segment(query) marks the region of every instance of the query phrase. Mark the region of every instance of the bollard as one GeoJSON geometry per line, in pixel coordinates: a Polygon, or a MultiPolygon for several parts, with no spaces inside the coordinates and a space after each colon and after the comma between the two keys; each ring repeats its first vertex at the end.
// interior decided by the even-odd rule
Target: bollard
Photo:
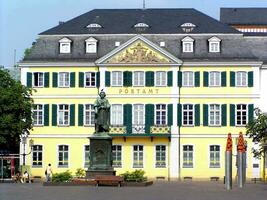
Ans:
{"type": "Polygon", "coordinates": [[[237,156],[238,170],[237,168],[238,172],[238,176],[237,183],[239,188],[243,188],[244,184],[243,175],[243,154],[242,152],[238,152],[237,156]]]}
{"type": "Polygon", "coordinates": [[[225,187],[227,190],[231,190],[232,188],[232,142],[231,133],[228,134],[228,135],[226,147],[225,158],[225,174],[224,181],[225,187]]]}

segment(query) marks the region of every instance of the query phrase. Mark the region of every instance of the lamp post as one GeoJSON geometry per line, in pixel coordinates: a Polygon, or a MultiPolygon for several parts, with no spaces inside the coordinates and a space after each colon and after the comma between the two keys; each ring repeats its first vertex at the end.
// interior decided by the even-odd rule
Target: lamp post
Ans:
{"type": "Polygon", "coordinates": [[[26,155],[27,155],[31,154],[33,145],[34,143],[33,139],[30,139],[29,143],[30,145],[30,152],[28,153],[26,153],[26,147],[28,135],[29,134],[25,133],[21,135],[21,141],[23,145],[23,155],[22,153],[23,159],[23,166],[25,166],[25,159],[26,155]]]}

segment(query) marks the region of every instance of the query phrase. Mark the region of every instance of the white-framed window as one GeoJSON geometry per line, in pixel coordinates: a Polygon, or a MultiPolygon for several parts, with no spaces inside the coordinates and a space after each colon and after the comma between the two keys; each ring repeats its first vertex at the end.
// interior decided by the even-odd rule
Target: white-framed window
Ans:
{"type": "Polygon", "coordinates": [[[167,73],[162,71],[157,71],[155,74],[155,86],[166,86],[167,84],[167,73]]]}
{"type": "Polygon", "coordinates": [[[90,145],[84,145],[84,167],[87,168],[89,167],[90,163],[90,145]]]}
{"type": "Polygon", "coordinates": [[[183,168],[193,168],[193,145],[183,145],[183,168]]]}
{"type": "Polygon", "coordinates": [[[181,73],[183,74],[182,77],[182,86],[189,87],[193,87],[194,85],[194,72],[188,71],[181,73]]]}
{"type": "Polygon", "coordinates": [[[156,145],[155,148],[156,156],[155,161],[156,159],[155,166],[157,168],[165,168],[166,166],[166,145],[156,145]]]}
{"type": "Polygon", "coordinates": [[[58,86],[61,87],[69,87],[70,85],[70,73],[68,72],[59,72],[58,75],[58,86]]]}
{"type": "Polygon", "coordinates": [[[210,145],[209,148],[209,158],[210,162],[209,164],[210,168],[220,168],[220,146],[218,145],[210,145]]]}
{"type": "Polygon", "coordinates": [[[120,42],[118,41],[116,41],[115,44],[116,47],[120,46],[120,42]]]}
{"type": "Polygon", "coordinates": [[[111,109],[111,124],[116,126],[116,125],[118,126],[123,125],[123,106],[120,104],[112,104],[111,109]]]}
{"type": "Polygon", "coordinates": [[[248,84],[248,76],[247,72],[241,71],[237,72],[236,73],[236,86],[241,87],[246,87],[248,84]]]}
{"type": "Polygon", "coordinates": [[[62,105],[58,105],[58,125],[69,125],[69,118],[70,110],[69,112],[70,106],[65,104],[60,104],[62,105]]]}
{"type": "Polygon", "coordinates": [[[156,104],[155,107],[155,124],[158,125],[166,125],[167,123],[167,105],[165,104],[156,104]]]}
{"type": "Polygon", "coordinates": [[[133,26],[136,28],[147,28],[150,26],[148,24],[144,23],[138,23],[133,26]]]}
{"type": "Polygon", "coordinates": [[[120,71],[112,71],[111,74],[111,85],[114,86],[122,86],[123,84],[123,73],[120,71]]]}
{"type": "Polygon", "coordinates": [[[68,167],[69,159],[69,146],[67,145],[59,145],[58,148],[58,167],[68,167]]]}
{"type": "Polygon", "coordinates": [[[143,147],[144,149],[143,145],[133,145],[133,168],[143,168],[143,156],[144,158],[143,153],[144,153],[143,151],[143,147]]]}
{"type": "Polygon", "coordinates": [[[192,39],[192,38],[188,36],[183,39],[182,40],[182,48],[183,52],[187,53],[188,52],[192,52],[194,51],[193,42],[194,44],[194,39],[192,39]]]}
{"type": "Polygon", "coordinates": [[[133,81],[134,79],[133,83],[133,86],[144,86],[145,84],[145,73],[142,71],[137,71],[133,72],[133,81]]]}
{"type": "Polygon", "coordinates": [[[245,126],[247,123],[248,113],[247,108],[249,107],[245,104],[237,104],[236,107],[236,125],[239,126],[245,126]]]}
{"type": "Polygon", "coordinates": [[[182,108],[183,108],[183,125],[186,126],[193,126],[194,124],[194,105],[190,104],[184,104],[182,108]]]}
{"type": "Polygon", "coordinates": [[[112,148],[113,167],[117,168],[121,168],[122,166],[122,146],[120,145],[113,145],[112,148]]]}
{"type": "Polygon", "coordinates": [[[33,75],[33,87],[44,87],[44,73],[40,72],[34,72],[33,75]]]}
{"type": "Polygon", "coordinates": [[[59,40],[60,49],[60,53],[64,54],[69,53],[71,53],[71,40],[67,38],[61,38],[63,39],[59,40]]]}
{"type": "Polygon", "coordinates": [[[214,53],[220,52],[220,47],[221,39],[220,39],[216,37],[213,37],[208,40],[209,44],[209,52],[214,53]]]}
{"type": "Polygon", "coordinates": [[[221,125],[221,106],[218,104],[213,104],[209,105],[209,125],[212,126],[217,126],[221,125]]]}
{"type": "Polygon", "coordinates": [[[101,28],[103,27],[99,24],[95,23],[90,23],[92,24],[87,25],[87,28],[101,28]]]}
{"type": "Polygon", "coordinates": [[[165,42],[163,41],[160,42],[160,47],[165,47],[165,42]]]}
{"type": "Polygon", "coordinates": [[[142,104],[134,104],[133,107],[133,124],[136,125],[144,125],[145,123],[145,106],[142,104]]]}
{"type": "Polygon", "coordinates": [[[86,72],[84,76],[84,83],[85,87],[96,87],[96,73],[94,72],[86,72]]]}
{"type": "Polygon", "coordinates": [[[85,39],[86,45],[86,53],[97,53],[97,40],[95,38],[92,37],[88,38],[86,41],[85,39]]]}
{"type": "Polygon", "coordinates": [[[43,125],[44,119],[44,106],[40,104],[35,104],[33,107],[33,125],[43,125]]]}
{"type": "Polygon", "coordinates": [[[84,107],[84,125],[89,126],[90,126],[94,125],[95,121],[95,112],[93,104],[85,104],[84,107]]]}
{"type": "Polygon", "coordinates": [[[213,72],[209,72],[209,86],[221,86],[221,72],[211,71],[213,72]]]}
{"type": "Polygon", "coordinates": [[[41,145],[33,145],[32,148],[32,167],[42,167],[43,157],[43,146],[41,145]]]}

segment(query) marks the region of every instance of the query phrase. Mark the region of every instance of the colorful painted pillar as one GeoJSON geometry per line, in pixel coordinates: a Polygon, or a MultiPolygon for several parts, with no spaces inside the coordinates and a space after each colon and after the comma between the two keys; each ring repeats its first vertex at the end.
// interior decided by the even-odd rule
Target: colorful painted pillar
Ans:
{"type": "Polygon", "coordinates": [[[232,140],[231,133],[228,134],[228,135],[226,147],[225,158],[225,186],[227,190],[231,190],[232,188],[232,140]]]}
{"type": "Polygon", "coordinates": [[[245,172],[246,174],[246,162],[245,164],[246,149],[244,140],[242,132],[240,132],[239,135],[237,149],[237,160],[238,176],[237,183],[238,181],[238,186],[239,188],[243,188],[245,181],[246,177],[245,172]]]}

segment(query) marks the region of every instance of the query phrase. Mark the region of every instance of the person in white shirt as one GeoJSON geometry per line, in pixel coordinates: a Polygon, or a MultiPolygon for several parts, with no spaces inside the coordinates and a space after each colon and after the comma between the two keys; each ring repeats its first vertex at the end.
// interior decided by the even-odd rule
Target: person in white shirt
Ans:
{"type": "Polygon", "coordinates": [[[45,174],[46,176],[46,180],[47,182],[51,182],[52,180],[52,168],[50,163],[49,163],[46,169],[45,174]]]}

